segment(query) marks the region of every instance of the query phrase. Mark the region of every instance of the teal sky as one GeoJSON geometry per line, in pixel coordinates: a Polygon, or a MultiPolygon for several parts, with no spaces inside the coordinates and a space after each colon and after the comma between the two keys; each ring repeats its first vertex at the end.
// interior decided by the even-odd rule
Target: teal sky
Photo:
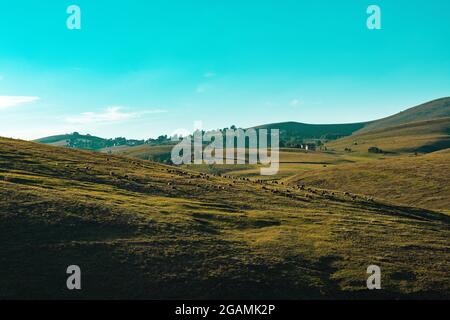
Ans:
{"type": "Polygon", "coordinates": [[[192,130],[195,121],[202,121],[204,129],[223,128],[233,124],[244,127],[273,122],[294,121],[313,123],[340,123],[371,120],[389,115],[426,101],[450,95],[450,1],[444,0],[301,1],[203,0],[134,0],[120,1],[92,0],[52,1],[16,0],[2,3],[0,7],[0,136],[28,139],[76,131],[107,137],[147,138],[171,133],[178,129],[192,130]],[[382,16],[382,30],[370,30],[366,28],[367,7],[372,4],[380,5],[382,16]],[[66,8],[73,3],[81,8],[81,30],[69,30],[66,26],[66,8]]]}

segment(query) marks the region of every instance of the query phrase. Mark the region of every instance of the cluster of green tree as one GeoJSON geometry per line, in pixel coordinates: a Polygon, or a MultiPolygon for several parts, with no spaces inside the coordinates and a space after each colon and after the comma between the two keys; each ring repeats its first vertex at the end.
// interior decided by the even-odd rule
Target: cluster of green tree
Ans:
{"type": "Polygon", "coordinates": [[[75,131],[74,133],[67,136],[66,143],[68,147],[81,149],[94,150],[100,150],[100,149],[118,146],[134,146],[141,145],[145,144],[156,145],[166,144],[171,142],[171,138],[166,135],[162,135],[155,139],[150,138],[146,140],[127,139],[123,137],[117,137],[113,139],[106,139],[93,136],[89,135],[82,135],[75,131]]]}
{"type": "MultiPolygon", "coordinates": [[[[159,145],[172,144],[182,139],[182,136],[176,136],[160,135],[157,139],[151,138],[145,140],[127,139],[123,137],[117,137],[113,139],[105,139],[89,135],[82,135],[75,131],[74,133],[64,136],[68,147],[92,150],[101,150],[99,149],[121,146],[134,146],[146,144],[151,145],[159,145]]],[[[305,144],[311,147],[323,149],[323,143],[327,141],[336,139],[343,136],[341,135],[333,135],[327,134],[320,137],[312,138],[302,133],[303,130],[298,131],[282,130],[280,132],[280,137],[279,146],[283,148],[305,148],[305,144]]],[[[239,129],[246,130],[233,125],[229,127],[215,130],[224,134],[228,130],[235,130],[239,129]]],[[[45,139],[41,139],[43,143],[54,142],[52,141],[45,141],[51,138],[55,139],[58,137],[50,137],[45,139]]],[[[274,128],[267,127],[269,131],[274,128]]],[[[262,128],[254,128],[257,130],[262,128]]],[[[200,131],[204,134],[204,130],[200,131]]]]}
{"type": "MultiPolygon", "coordinates": [[[[306,138],[298,134],[290,134],[284,130],[280,130],[279,147],[284,148],[295,148],[313,150],[317,148],[321,150],[326,150],[324,143],[329,140],[325,138],[306,138]]],[[[223,140],[224,148],[226,145],[226,132],[229,130],[242,130],[244,135],[248,135],[249,134],[249,129],[237,128],[234,124],[229,127],[226,127],[222,129],[216,129],[209,132],[220,132],[223,136],[223,140]]],[[[271,145],[270,130],[274,129],[276,128],[261,128],[258,127],[254,128],[250,128],[255,130],[259,142],[259,136],[257,132],[262,129],[268,130],[268,134],[269,138],[267,142],[269,148],[271,145]]],[[[199,130],[199,129],[189,136],[192,137],[201,133],[203,138],[204,133],[208,133],[204,130],[199,130]]],[[[182,137],[174,136],[171,141],[179,141],[182,137]]],[[[248,136],[247,136],[245,142],[245,146],[248,147],[248,136]]],[[[238,139],[237,137],[234,139],[238,139]]]]}

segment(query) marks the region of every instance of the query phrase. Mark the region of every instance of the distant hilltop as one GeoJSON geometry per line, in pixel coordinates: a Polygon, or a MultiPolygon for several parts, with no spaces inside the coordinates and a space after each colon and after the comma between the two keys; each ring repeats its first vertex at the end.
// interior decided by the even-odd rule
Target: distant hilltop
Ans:
{"type": "MultiPolygon", "coordinates": [[[[314,144],[320,145],[322,141],[331,141],[357,134],[367,133],[373,130],[378,130],[416,122],[446,118],[450,118],[450,97],[444,97],[411,108],[391,116],[373,121],[343,124],[311,124],[295,122],[287,122],[268,124],[252,127],[255,129],[280,129],[280,147],[289,147],[300,148],[305,145],[309,144],[311,149],[314,144]]],[[[101,150],[107,148],[118,147],[122,146],[129,147],[142,145],[146,144],[151,145],[167,145],[173,143],[168,135],[162,135],[155,139],[139,140],[120,137],[112,139],[106,139],[89,135],[83,135],[76,132],[70,134],[66,134],[47,137],[35,140],[36,142],[58,146],[64,146],[74,148],[89,150],[101,150]]],[[[231,126],[232,130],[237,127],[231,126]]]]}
{"type": "Polygon", "coordinates": [[[84,135],[74,132],[75,133],[58,135],[41,138],[33,141],[36,142],[56,146],[60,146],[73,148],[87,150],[100,150],[105,148],[109,148],[123,146],[136,146],[145,144],[156,145],[170,143],[170,137],[166,136],[161,136],[156,139],[139,140],[133,139],[127,139],[123,137],[119,137],[112,139],[107,139],[90,135],[88,134],[84,135]]]}

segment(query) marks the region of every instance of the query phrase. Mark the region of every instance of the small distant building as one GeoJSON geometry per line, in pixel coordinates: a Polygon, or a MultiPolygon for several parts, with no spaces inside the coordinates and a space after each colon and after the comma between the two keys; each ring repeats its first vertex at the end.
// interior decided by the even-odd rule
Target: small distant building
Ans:
{"type": "Polygon", "coordinates": [[[310,143],[305,143],[307,144],[302,144],[301,143],[300,148],[303,149],[307,151],[312,150],[310,151],[315,151],[316,149],[316,144],[310,143]]]}

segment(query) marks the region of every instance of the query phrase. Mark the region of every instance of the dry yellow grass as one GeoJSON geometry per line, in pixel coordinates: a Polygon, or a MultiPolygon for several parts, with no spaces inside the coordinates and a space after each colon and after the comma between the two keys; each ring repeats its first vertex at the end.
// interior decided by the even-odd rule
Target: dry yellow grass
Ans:
{"type": "Polygon", "coordinates": [[[450,209],[450,153],[448,149],[438,152],[416,156],[406,155],[399,157],[382,159],[366,162],[360,162],[306,171],[289,178],[285,181],[291,184],[301,183],[316,187],[334,190],[346,191],[381,198],[401,204],[432,209],[450,209]]]}
{"type": "Polygon", "coordinates": [[[436,151],[441,149],[450,148],[450,118],[442,118],[442,119],[414,122],[398,126],[379,129],[374,130],[357,134],[334,141],[327,144],[327,148],[338,151],[344,151],[345,148],[349,148],[353,151],[367,153],[369,147],[377,147],[387,152],[394,153],[410,153],[419,152],[419,153],[436,151]]]}
{"type": "Polygon", "coordinates": [[[370,201],[362,197],[353,198],[340,193],[300,190],[280,184],[261,183],[201,174],[184,169],[123,157],[45,146],[28,142],[0,139],[0,257],[3,275],[0,279],[0,298],[11,298],[289,298],[293,299],[358,297],[362,298],[449,297],[449,217],[437,212],[370,201]],[[365,287],[366,269],[369,264],[379,264],[383,271],[383,291],[370,293],[365,287]],[[83,291],[72,292],[65,289],[65,268],[72,264],[79,264],[83,273],[83,291]]]}

